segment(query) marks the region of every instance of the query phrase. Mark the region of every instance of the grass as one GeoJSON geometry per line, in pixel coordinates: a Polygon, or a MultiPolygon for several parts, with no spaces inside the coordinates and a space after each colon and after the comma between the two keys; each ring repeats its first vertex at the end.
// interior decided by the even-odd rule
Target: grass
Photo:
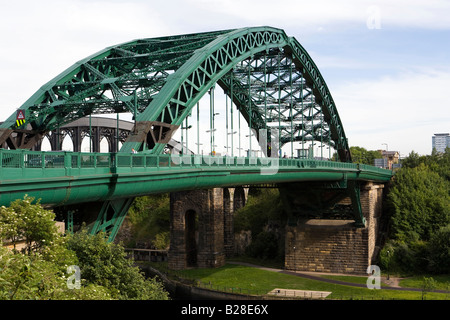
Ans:
{"type": "MultiPolygon", "coordinates": [[[[176,272],[180,276],[189,279],[194,279],[197,283],[201,282],[201,286],[223,291],[229,291],[246,293],[257,295],[263,295],[276,288],[319,291],[330,291],[333,293],[327,299],[353,299],[362,300],[381,299],[422,300],[422,292],[389,290],[385,289],[373,290],[345,285],[335,284],[303,278],[298,276],[290,275],[272,271],[264,270],[248,266],[233,264],[226,264],[225,266],[214,269],[189,269],[176,272]]],[[[450,293],[441,293],[429,292],[425,295],[427,300],[446,300],[450,299],[450,293]]],[[[347,276],[338,278],[341,281],[353,282],[366,284],[367,277],[356,277],[347,276]]]]}
{"type": "Polygon", "coordinates": [[[406,288],[421,288],[423,284],[424,278],[425,277],[432,278],[436,281],[436,285],[435,289],[438,290],[443,290],[450,291],[450,275],[433,275],[431,276],[419,276],[409,277],[401,280],[400,282],[400,286],[406,288]]]}

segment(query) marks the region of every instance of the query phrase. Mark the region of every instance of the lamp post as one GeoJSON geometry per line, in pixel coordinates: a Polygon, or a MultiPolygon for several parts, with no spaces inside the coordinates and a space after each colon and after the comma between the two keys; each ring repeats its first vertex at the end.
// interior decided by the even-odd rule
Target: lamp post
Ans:
{"type": "MultiPolygon", "coordinates": [[[[188,150],[188,132],[187,130],[192,128],[192,125],[188,125],[190,126],[182,127],[181,128],[181,142],[182,148],[181,153],[184,154],[183,148],[184,149],[183,135],[183,131],[185,128],[186,132],[186,150],[188,150]]],[[[187,124],[187,117],[186,119],[186,126],[187,124]]]]}
{"type": "MultiPolygon", "coordinates": [[[[234,136],[232,136],[238,132],[236,131],[232,132],[231,132],[227,134],[227,136],[230,135],[232,135],[231,140],[231,156],[234,156],[234,136]]],[[[227,150],[228,148],[228,138],[227,140],[227,150]]]]}

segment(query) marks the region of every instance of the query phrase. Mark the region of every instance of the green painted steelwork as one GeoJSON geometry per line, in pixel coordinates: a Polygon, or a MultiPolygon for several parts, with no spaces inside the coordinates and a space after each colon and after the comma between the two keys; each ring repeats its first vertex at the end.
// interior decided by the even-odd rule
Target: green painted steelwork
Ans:
{"type": "MultiPolygon", "coordinates": [[[[364,225],[359,198],[358,182],[368,180],[385,182],[391,178],[391,172],[368,166],[352,164],[348,143],[334,102],[325,82],[313,60],[296,39],[287,36],[283,30],[270,27],[246,28],[136,40],[107,48],[76,63],[43,86],[20,107],[25,117],[25,125],[17,126],[17,112],[0,125],[0,145],[7,144],[11,150],[0,149],[0,205],[8,205],[12,201],[27,194],[42,199],[41,203],[53,206],[61,206],[84,203],[103,203],[92,227],[93,232],[108,231],[114,237],[134,197],[141,195],[192,189],[246,185],[273,184],[300,181],[321,181],[345,187],[354,203],[355,219],[360,226],[364,225]],[[181,157],[163,153],[175,131],[185,124],[187,136],[187,117],[205,94],[211,92],[210,115],[211,153],[214,149],[214,89],[221,87],[231,103],[230,111],[233,118],[233,103],[248,123],[250,137],[255,133],[259,143],[268,143],[261,148],[267,158],[213,157],[187,155],[181,157]],[[47,133],[75,120],[88,116],[108,113],[132,113],[136,125],[118,153],[104,154],[96,153],[28,152],[47,133]],[[271,152],[290,142],[293,158],[293,142],[300,142],[304,154],[305,144],[318,142],[336,150],[341,162],[319,161],[308,159],[281,159],[271,152]],[[131,155],[133,149],[143,152],[131,155]]],[[[239,116],[239,137],[241,129],[239,116]]]]}
{"type": "Polygon", "coordinates": [[[389,181],[392,175],[391,171],[366,165],[339,162],[297,159],[220,157],[202,156],[184,156],[164,155],[107,153],[39,152],[23,150],[10,150],[0,149],[0,205],[8,206],[11,201],[22,197],[26,194],[42,199],[40,203],[57,206],[87,202],[115,200],[149,194],[193,189],[242,185],[254,185],[268,183],[279,183],[299,181],[375,181],[384,182],[389,181]]]}
{"type": "Polygon", "coordinates": [[[27,129],[16,127],[16,112],[0,126],[0,144],[6,142],[11,149],[30,149],[45,133],[62,125],[92,114],[118,113],[129,112],[135,115],[136,127],[120,151],[124,153],[143,149],[155,154],[162,154],[166,143],[204,94],[217,83],[228,94],[253,130],[271,128],[279,131],[279,146],[294,141],[320,141],[336,149],[341,161],[351,162],[347,140],[335,105],[324,80],[312,59],[296,39],[287,36],[283,30],[270,27],[247,28],[136,40],[107,48],[78,62],[43,86],[19,108],[26,113],[27,129]]]}

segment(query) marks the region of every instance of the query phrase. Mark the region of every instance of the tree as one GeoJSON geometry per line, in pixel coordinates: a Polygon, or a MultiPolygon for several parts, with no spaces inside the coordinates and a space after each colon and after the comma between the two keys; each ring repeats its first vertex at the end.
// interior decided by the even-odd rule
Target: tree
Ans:
{"type": "Polygon", "coordinates": [[[89,283],[102,286],[109,288],[112,296],[117,299],[167,300],[168,296],[161,284],[154,279],[146,279],[137,267],[133,266],[133,261],[126,258],[123,246],[108,242],[105,233],[100,233],[93,235],[88,234],[86,230],[82,230],[69,237],[68,244],[68,248],[76,253],[83,278],[89,283]]]}
{"type": "Polygon", "coordinates": [[[422,289],[422,300],[424,300],[427,293],[430,292],[435,289],[437,285],[435,280],[431,277],[429,278],[425,277],[423,278],[422,289]]]}
{"type": "Polygon", "coordinates": [[[85,284],[78,290],[71,289],[67,286],[68,276],[65,268],[62,270],[59,264],[48,260],[40,254],[29,255],[17,252],[15,253],[5,248],[0,247],[0,300],[86,300],[90,299],[97,300],[113,299],[110,294],[108,288],[91,284],[85,284]]]}
{"type": "Polygon", "coordinates": [[[450,273],[450,224],[441,228],[431,236],[430,240],[428,244],[428,253],[427,257],[428,263],[428,271],[439,273],[446,274],[450,273]]]}
{"type": "Polygon", "coordinates": [[[369,151],[362,147],[355,146],[351,146],[350,150],[352,157],[354,163],[358,163],[365,164],[374,165],[374,160],[378,158],[382,158],[382,154],[378,151],[369,151]]]}
{"type": "Polygon", "coordinates": [[[390,230],[389,239],[380,254],[381,262],[386,263],[386,253],[388,249],[392,256],[388,262],[389,267],[406,273],[417,272],[448,273],[450,262],[449,224],[450,220],[450,149],[447,148],[445,153],[434,152],[430,155],[421,156],[412,151],[402,162],[402,167],[393,178],[387,198],[387,205],[390,217],[390,230]]]}
{"type": "Polygon", "coordinates": [[[33,205],[34,199],[26,195],[23,200],[19,199],[12,202],[10,206],[6,208],[4,206],[0,208],[0,223],[2,227],[0,230],[0,238],[10,240],[16,249],[16,244],[20,241],[25,241],[26,245],[25,250],[29,254],[33,251],[39,250],[46,245],[52,242],[57,236],[57,228],[53,220],[55,216],[53,211],[47,210],[40,206],[39,200],[33,205]]]}
{"type": "Polygon", "coordinates": [[[26,239],[27,249],[21,252],[0,246],[0,299],[11,299],[30,300],[93,299],[97,300],[112,299],[168,299],[168,295],[163,289],[162,285],[154,279],[147,280],[136,267],[132,266],[132,261],[125,258],[124,250],[121,246],[108,243],[104,233],[93,237],[84,232],[70,236],[65,236],[56,231],[53,212],[43,209],[39,202],[33,204],[33,198],[26,197],[22,200],[16,200],[8,207],[0,207],[0,240],[11,239],[16,242],[20,239],[26,239]],[[79,289],[74,289],[69,286],[70,274],[67,266],[78,265],[81,270],[81,285],[79,289]]]}
{"type": "Polygon", "coordinates": [[[412,168],[402,168],[394,177],[393,185],[388,194],[388,202],[390,206],[391,214],[391,227],[394,238],[402,240],[407,240],[411,232],[417,233],[420,239],[428,241],[431,235],[441,227],[450,223],[450,206],[449,183],[422,163],[416,167],[412,168]]]}
{"type": "Polygon", "coordinates": [[[126,240],[128,246],[136,246],[136,243],[143,242],[151,242],[152,248],[161,249],[167,249],[171,240],[167,235],[170,230],[170,201],[169,194],[159,194],[150,196],[137,197],[134,201],[128,213],[127,218],[131,225],[131,237],[126,240]]]}

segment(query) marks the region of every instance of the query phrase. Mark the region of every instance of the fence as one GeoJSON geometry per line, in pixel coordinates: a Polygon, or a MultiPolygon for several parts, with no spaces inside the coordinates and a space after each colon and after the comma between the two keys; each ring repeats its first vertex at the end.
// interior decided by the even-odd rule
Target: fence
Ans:
{"type": "Polygon", "coordinates": [[[262,167],[316,169],[341,169],[357,171],[364,171],[386,175],[391,175],[391,171],[367,165],[323,160],[303,159],[297,159],[245,157],[230,157],[195,155],[179,155],[169,154],[155,155],[142,153],[138,154],[104,153],[60,152],[47,152],[37,151],[0,149],[0,168],[28,168],[33,169],[44,168],[70,168],[74,169],[89,168],[110,168],[113,173],[119,168],[161,168],[184,167],[248,167],[262,167]]]}
{"type": "Polygon", "coordinates": [[[160,262],[164,262],[167,261],[167,250],[163,250],[143,249],[129,248],[125,248],[125,252],[127,252],[129,258],[133,258],[133,260],[138,261],[160,262]]]}

